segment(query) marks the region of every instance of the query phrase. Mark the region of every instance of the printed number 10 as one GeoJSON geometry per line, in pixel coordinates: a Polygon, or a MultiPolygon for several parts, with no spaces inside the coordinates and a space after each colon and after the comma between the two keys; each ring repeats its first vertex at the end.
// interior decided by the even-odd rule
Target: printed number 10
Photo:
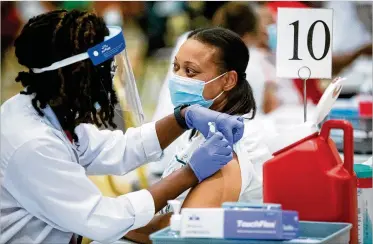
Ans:
{"type": "MultiPolygon", "coordinates": [[[[309,53],[314,60],[321,60],[326,57],[329,51],[330,47],[331,38],[330,35],[330,31],[327,25],[324,21],[320,20],[316,20],[310,27],[307,38],[307,45],[309,53]],[[314,29],[317,23],[321,23],[323,25],[325,32],[325,36],[324,51],[321,57],[319,58],[315,57],[313,49],[313,35],[314,29]]],[[[288,25],[292,25],[294,28],[293,56],[290,60],[303,60],[298,57],[298,53],[299,29],[299,21],[296,21],[288,25]]]]}

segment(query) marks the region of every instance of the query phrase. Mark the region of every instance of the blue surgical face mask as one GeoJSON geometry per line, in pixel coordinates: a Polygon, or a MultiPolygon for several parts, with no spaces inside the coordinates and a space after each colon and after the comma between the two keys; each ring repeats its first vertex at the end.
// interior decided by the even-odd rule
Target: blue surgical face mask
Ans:
{"type": "Polygon", "coordinates": [[[267,25],[268,38],[268,42],[269,48],[270,48],[272,52],[274,52],[276,51],[277,41],[277,28],[276,24],[272,24],[268,26],[267,25]]]}
{"type": "Polygon", "coordinates": [[[214,81],[226,74],[225,72],[217,77],[207,82],[202,81],[186,77],[179,76],[173,73],[169,79],[169,89],[171,97],[172,102],[175,107],[185,104],[193,105],[194,104],[198,104],[204,107],[209,108],[213,103],[224,91],[219,94],[218,96],[211,100],[207,100],[203,97],[203,93],[205,85],[214,81]]]}

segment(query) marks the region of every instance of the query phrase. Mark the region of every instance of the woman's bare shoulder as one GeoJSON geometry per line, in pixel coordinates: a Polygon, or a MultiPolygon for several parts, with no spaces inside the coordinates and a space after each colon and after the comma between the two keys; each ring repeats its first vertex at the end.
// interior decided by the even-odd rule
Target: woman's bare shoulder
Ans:
{"type": "Polygon", "coordinates": [[[223,202],[232,201],[238,201],[241,189],[241,177],[240,166],[236,155],[234,155],[234,158],[225,166],[215,174],[204,181],[192,189],[186,198],[183,204],[183,208],[187,207],[190,208],[199,208],[216,207],[220,207],[223,202]]]}

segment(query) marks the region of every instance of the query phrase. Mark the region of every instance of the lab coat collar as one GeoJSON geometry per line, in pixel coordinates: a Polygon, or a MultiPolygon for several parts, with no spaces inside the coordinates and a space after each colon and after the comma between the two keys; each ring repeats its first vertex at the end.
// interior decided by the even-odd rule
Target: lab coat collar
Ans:
{"type": "Polygon", "coordinates": [[[73,146],[74,149],[78,149],[76,148],[80,145],[72,142],[71,135],[70,136],[66,134],[66,133],[63,129],[57,117],[52,109],[48,104],[45,109],[42,109],[42,110],[44,114],[44,121],[51,126],[55,128],[61,132],[66,140],[70,142],[73,146]]]}
{"type": "Polygon", "coordinates": [[[46,107],[47,108],[42,109],[43,112],[45,117],[46,122],[53,126],[55,128],[59,130],[62,130],[62,127],[59,122],[57,117],[52,109],[48,104],[46,107]]]}
{"type": "Polygon", "coordinates": [[[75,151],[79,146],[79,144],[73,143],[69,138],[65,131],[63,129],[57,117],[52,109],[48,104],[46,107],[47,108],[42,109],[42,111],[44,114],[44,121],[48,124],[61,132],[63,136],[63,140],[64,140],[70,145],[71,145],[72,152],[75,157],[78,163],[79,161],[78,157],[75,151]]]}

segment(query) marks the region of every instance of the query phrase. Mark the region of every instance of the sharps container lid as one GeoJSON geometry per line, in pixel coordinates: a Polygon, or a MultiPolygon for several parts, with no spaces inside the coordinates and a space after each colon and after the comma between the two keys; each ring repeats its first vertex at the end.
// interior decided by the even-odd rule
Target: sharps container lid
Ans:
{"type": "Polygon", "coordinates": [[[321,123],[325,118],[327,116],[338,97],[342,89],[342,83],[343,79],[337,78],[330,84],[324,92],[316,108],[316,113],[308,120],[304,123],[290,127],[273,136],[268,144],[269,149],[272,154],[277,152],[307,137],[319,131],[317,125],[321,123]]]}

